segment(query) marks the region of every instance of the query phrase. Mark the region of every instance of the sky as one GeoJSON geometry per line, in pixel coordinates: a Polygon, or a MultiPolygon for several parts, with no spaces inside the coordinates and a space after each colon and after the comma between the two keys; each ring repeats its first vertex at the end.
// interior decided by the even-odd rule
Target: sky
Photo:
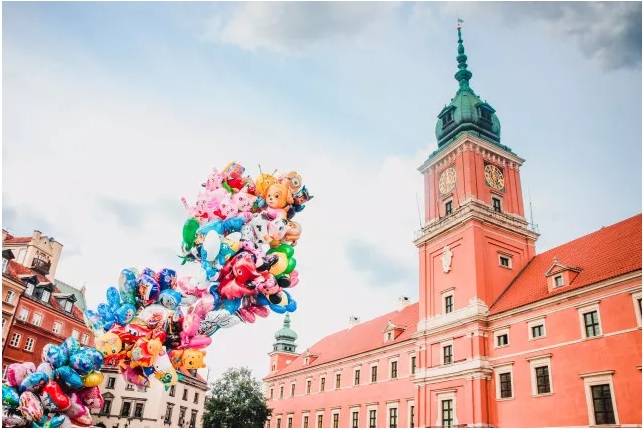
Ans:
{"type": "MultiPolygon", "coordinates": [[[[327,335],[347,327],[352,314],[365,321],[396,309],[399,295],[418,300],[418,257],[412,239],[424,220],[422,178],[417,169],[435,148],[435,117],[456,93],[457,18],[464,19],[463,35],[473,90],[495,108],[502,125],[502,143],[526,160],[521,171],[524,199],[540,229],[539,253],[641,212],[641,3],[556,2],[468,3],[306,3],[2,2],[2,226],[15,236],[29,236],[35,228],[65,245],[55,277],[74,286],[86,285],[88,307],[95,309],[125,267],[173,268],[186,275],[193,269],[179,263],[182,226],[187,217],[180,198],[193,202],[212,168],[220,169],[234,159],[253,177],[263,172],[298,170],[314,198],[295,219],[304,229],[295,253],[301,283],[291,291],[299,304],[290,326],[298,332],[299,352],[327,335]]],[[[212,380],[230,366],[246,365],[260,378],[268,374],[268,355],[284,317],[272,313],[267,319],[217,332],[206,354],[212,380]]]]}

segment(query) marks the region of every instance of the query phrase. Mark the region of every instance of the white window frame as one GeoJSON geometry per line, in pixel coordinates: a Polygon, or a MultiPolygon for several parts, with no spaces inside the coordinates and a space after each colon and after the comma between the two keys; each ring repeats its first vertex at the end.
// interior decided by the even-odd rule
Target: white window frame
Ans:
{"type": "Polygon", "coordinates": [[[88,345],[89,339],[89,335],[86,333],[84,333],[81,338],[82,338],[81,343],[84,345],[88,345]]]}
{"type": "Polygon", "coordinates": [[[13,305],[15,300],[16,295],[15,291],[11,290],[8,290],[6,295],[4,301],[11,305],[13,305]]]}
{"type": "Polygon", "coordinates": [[[452,298],[452,306],[453,310],[448,313],[452,313],[455,312],[455,287],[451,287],[441,292],[441,299],[442,315],[447,315],[446,308],[446,298],[449,296],[453,297],[452,298]]]}
{"type": "Polygon", "coordinates": [[[613,378],[614,370],[595,372],[579,375],[583,380],[585,389],[587,410],[589,417],[590,426],[595,426],[596,424],[591,390],[591,386],[608,384],[610,388],[610,391],[615,420],[615,424],[609,425],[604,425],[607,426],[620,425],[613,382],[613,378]]]}
{"type": "Polygon", "coordinates": [[[80,336],[80,332],[76,329],[72,329],[71,337],[72,337],[77,340],[78,340],[80,336]]]}
{"type": "Polygon", "coordinates": [[[445,212],[444,216],[448,216],[453,214],[455,210],[454,204],[453,203],[453,199],[452,195],[444,200],[443,201],[443,206],[445,210],[445,212]],[[451,206],[451,212],[449,213],[447,213],[447,206],[450,202],[451,206]]]}
{"type": "Polygon", "coordinates": [[[22,265],[24,265],[25,258],[27,253],[27,250],[24,248],[20,248],[18,251],[18,255],[16,261],[22,265]]]}
{"type": "Polygon", "coordinates": [[[493,332],[493,341],[494,349],[504,348],[509,346],[510,344],[509,328],[505,328],[503,329],[497,330],[493,332]],[[503,336],[501,335],[507,335],[507,343],[503,345],[499,345],[499,336],[503,336]]]}
{"type": "Polygon", "coordinates": [[[2,265],[2,273],[6,273],[6,272],[8,265],[8,259],[3,258],[2,265]]]}
{"type": "Polygon", "coordinates": [[[29,282],[27,282],[26,287],[25,294],[29,295],[30,296],[32,295],[35,288],[35,286],[33,283],[29,282]]]}
{"type": "Polygon", "coordinates": [[[415,354],[410,354],[409,357],[409,364],[408,362],[409,368],[409,376],[414,376],[417,372],[418,364],[417,355],[415,354]],[[416,370],[415,368],[415,373],[413,373],[413,358],[415,358],[415,364],[416,370]]]}
{"type": "Polygon", "coordinates": [[[554,394],[553,379],[553,374],[552,370],[551,361],[552,354],[548,354],[535,357],[527,358],[530,364],[531,386],[532,390],[532,397],[537,397],[553,395],[554,394]],[[538,394],[537,388],[536,367],[542,367],[547,365],[548,371],[550,392],[538,394]]]}
{"type": "Polygon", "coordinates": [[[73,310],[73,302],[72,302],[68,300],[65,302],[64,309],[67,312],[72,312],[73,310]]]}
{"type": "Polygon", "coordinates": [[[306,381],[305,390],[305,394],[308,395],[308,394],[312,394],[312,378],[307,378],[306,381]],[[308,390],[309,382],[310,384],[310,390],[308,390]]]}
{"type": "Polygon", "coordinates": [[[604,332],[601,319],[599,303],[596,303],[589,305],[578,308],[579,321],[581,332],[582,339],[588,339],[599,338],[603,336],[604,332]],[[599,335],[588,337],[586,331],[584,315],[585,314],[593,311],[597,311],[597,315],[600,333],[599,335]]]}
{"type": "Polygon", "coordinates": [[[327,388],[326,383],[326,374],[321,374],[319,380],[319,392],[325,392],[327,388]],[[324,386],[324,390],[322,391],[322,380],[323,378],[324,386]]]}
{"type": "Polygon", "coordinates": [[[532,320],[527,322],[528,332],[528,341],[541,339],[546,337],[547,335],[546,323],[546,319],[544,316],[537,319],[532,320]],[[533,337],[533,333],[532,328],[540,325],[544,326],[543,327],[543,335],[539,337],[533,337]]]}
{"type": "Polygon", "coordinates": [[[436,427],[442,427],[442,400],[452,400],[453,408],[453,427],[457,427],[458,423],[457,416],[457,399],[456,401],[457,394],[457,390],[452,390],[448,391],[442,392],[436,394],[437,404],[437,414],[436,427]]]}
{"type": "Polygon", "coordinates": [[[41,301],[48,303],[50,299],[51,295],[51,294],[49,291],[45,290],[42,291],[41,301]]]}
{"type": "Polygon", "coordinates": [[[63,330],[63,323],[59,321],[54,321],[52,332],[55,334],[61,334],[63,330]],[[60,327],[58,331],[56,329],[56,323],[60,327]]]}
{"type": "Polygon", "coordinates": [[[310,413],[308,412],[304,413],[302,413],[302,417],[301,428],[304,428],[304,425],[305,417],[308,417],[308,427],[306,428],[310,428],[310,413]]]}
{"type": "Polygon", "coordinates": [[[331,409],[330,414],[331,412],[330,419],[330,428],[335,428],[333,425],[334,415],[337,414],[338,416],[338,424],[337,428],[344,428],[340,426],[341,414],[341,409],[337,408],[334,409],[331,409]]]}
{"type": "Polygon", "coordinates": [[[372,406],[367,406],[367,411],[365,419],[366,419],[366,423],[365,427],[370,429],[370,413],[371,411],[375,411],[375,427],[373,428],[378,428],[378,406],[376,405],[370,405],[372,406]]]}
{"type": "Polygon", "coordinates": [[[504,268],[509,270],[513,269],[512,260],[512,255],[499,251],[498,254],[498,263],[499,267],[504,268]],[[501,263],[501,258],[505,258],[508,259],[508,265],[506,266],[501,263]]]}
{"type": "Polygon", "coordinates": [[[455,358],[454,360],[455,354],[454,344],[453,340],[449,340],[440,343],[440,365],[443,366],[450,366],[454,364],[455,362],[455,358]],[[451,363],[447,364],[444,363],[444,347],[446,347],[447,346],[451,346],[451,363]]]}
{"type": "Polygon", "coordinates": [[[294,426],[294,414],[287,414],[286,419],[286,428],[291,428],[293,427],[292,425],[289,427],[288,422],[290,421],[294,426]]]}
{"type": "Polygon", "coordinates": [[[389,360],[388,373],[388,380],[395,380],[400,379],[400,369],[398,356],[394,358],[390,358],[389,360]],[[392,370],[393,362],[397,363],[396,364],[396,375],[394,379],[392,376],[392,370]]]}
{"type": "MultiPolygon", "coordinates": [[[[370,363],[368,376],[369,384],[375,384],[379,382],[380,382],[379,377],[379,369],[377,361],[376,363],[370,363]],[[377,367],[376,377],[376,381],[374,383],[372,380],[372,371],[373,367],[377,367]]],[[[361,376],[360,374],[360,378],[361,380],[361,376]]]]}
{"type": "Polygon", "coordinates": [[[394,340],[393,337],[393,332],[391,331],[386,331],[384,337],[384,341],[387,342],[394,340]]]}
{"type": "MultiPolygon", "coordinates": [[[[315,415],[315,428],[323,428],[324,422],[323,424],[324,416],[324,411],[317,411],[315,415]],[[323,417],[322,418],[322,427],[318,427],[319,420],[319,416],[323,417]]],[[[309,426],[310,428],[310,425],[309,426]]]]}
{"type": "Polygon", "coordinates": [[[29,352],[33,352],[35,345],[35,338],[31,337],[28,337],[26,340],[24,348],[25,351],[29,352]],[[31,340],[31,344],[30,342],[31,340]]]}
{"type": "Polygon", "coordinates": [[[340,371],[336,371],[334,374],[333,383],[332,388],[333,386],[333,390],[337,390],[341,389],[342,385],[342,372],[340,371]],[[340,375],[340,384],[339,389],[337,386],[337,375],[340,375]]]}
{"type": "MultiPolygon", "coordinates": [[[[351,407],[349,411],[349,426],[346,427],[349,428],[353,428],[353,417],[354,411],[358,413],[358,424],[357,428],[361,428],[360,421],[361,416],[360,415],[360,408],[359,406],[357,407],[351,407]]],[[[360,378],[361,380],[361,376],[360,374],[360,378]]]]}
{"type": "Polygon", "coordinates": [[[640,291],[632,294],[632,298],[637,322],[637,326],[640,327],[642,326],[642,317],[641,312],[638,305],[638,300],[642,298],[642,292],[640,291]]]}
{"type": "Polygon", "coordinates": [[[503,199],[500,195],[493,193],[491,193],[491,208],[494,213],[504,213],[504,204],[503,199]],[[496,212],[494,208],[493,201],[494,198],[498,200],[500,204],[500,211],[498,212],[496,212]]]}
{"type": "Polygon", "coordinates": [[[291,398],[296,396],[296,382],[291,382],[290,389],[290,396],[291,398]]]}
{"type": "Polygon", "coordinates": [[[33,314],[33,317],[31,323],[32,324],[37,326],[40,327],[42,326],[43,318],[43,314],[37,312],[33,314]]]}
{"type": "Polygon", "coordinates": [[[513,367],[514,361],[509,363],[504,363],[497,366],[493,366],[493,370],[495,374],[496,392],[496,401],[507,401],[515,399],[515,392],[513,371],[513,367]],[[509,373],[511,376],[511,397],[505,398],[501,398],[501,386],[500,375],[505,373],[509,373]]]}
{"type": "MultiPolygon", "coordinates": [[[[413,423],[412,424],[411,417],[412,417],[411,412],[411,408],[415,406],[415,405],[414,401],[408,401],[407,404],[407,424],[406,428],[411,428],[413,423]]],[[[414,410],[414,415],[417,415],[417,410],[414,410]]],[[[417,425],[412,426],[417,428],[417,425]]]]}
{"type": "Polygon", "coordinates": [[[11,337],[10,341],[9,346],[16,348],[20,348],[20,346],[22,338],[22,334],[20,333],[14,332],[11,337]],[[14,337],[15,339],[17,335],[17,340],[14,345],[14,337]]]}
{"type": "Polygon", "coordinates": [[[396,428],[400,428],[400,412],[399,405],[396,401],[395,403],[387,403],[386,408],[386,428],[390,428],[390,410],[394,408],[397,410],[396,424],[396,428]]]}
{"type": "Polygon", "coordinates": [[[357,366],[353,368],[353,375],[352,382],[353,382],[352,386],[357,386],[362,385],[363,380],[363,376],[361,372],[361,367],[362,366],[357,366]],[[360,373],[360,377],[359,384],[357,385],[355,385],[355,376],[357,371],[359,371],[360,373]]]}
{"type": "Polygon", "coordinates": [[[6,382],[6,373],[8,369],[9,365],[8,364],[4,364],[2,368],[2,382],[6,382]]]}
{"type": "Polygon", "coordinates": [[[562,274],[563,273],[561,273],[553,276],[552,275],[552,280],[553,288],[561,288],[565,286],[564,277],[562,274]],[[561,284],[559,286],[557,283],[557,279],[559,279],[561,280],[561,284]]]}
{"type": "Polygon", "coordinates": [[[26,308],[21,308],[18,317],[18,319],[22,321],[28,321],[30,313],[30,310],[26,308]],[[24,313],[24,317],[23,315],[24,313]]]}

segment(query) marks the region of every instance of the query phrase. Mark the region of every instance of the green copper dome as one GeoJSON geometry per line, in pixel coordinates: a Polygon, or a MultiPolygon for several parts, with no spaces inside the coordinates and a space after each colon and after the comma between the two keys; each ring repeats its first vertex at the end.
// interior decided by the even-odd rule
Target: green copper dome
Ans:
{"type": "Polygon", "coordinates": [[[467,68],[467,57],[464,49],[460,25],[458,25],[458,54],[456,58],[458,63],[458,71],[455,75],[455,79],[459,82],[459,89],[449,105],[445,106],[439,114],[435,130],[439,148],[453,141],[463,132],[468,132],[496,144],[500,145],[500,122],[493,108],[477,96],[468,84],[473,74],[467,68]]]}
{"type": "Polygon", "coordinates": [[[296,332],[290,328],[290,317],[287,312],[284,321],[283,327],[275,332],[275,337],[276,341],[273,345],[274,351],[278,351],[295,352],[296,344],[294,343],[298,336],[296,332]]]}

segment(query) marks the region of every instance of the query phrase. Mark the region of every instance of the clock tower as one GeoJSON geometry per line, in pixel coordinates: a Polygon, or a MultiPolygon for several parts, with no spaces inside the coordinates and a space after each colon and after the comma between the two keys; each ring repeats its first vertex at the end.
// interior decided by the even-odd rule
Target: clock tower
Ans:
{"type": "Polygon", "coordinates": [[[485,350],[486,316],[489,307],[495,302],[516,276],[535,255],[535,243],[539,235],[530,229],[524,214],[520,174],[520,168],[525,160],[501,143],[501,127],[495,109],[475,93],[469,84],[473,74],[468,69],[460,25],[458,25],[458,70],[455,77],[459,84],[455,97],[439,112],[435,129],[438,147],[419,168],[424,177],[426,223],[414,242],[419,251],[420,285],[418,330],[416,334],[420,369],[415,380],[418,386],[419,402],[424,404],[427,416],[419,418],[420,425],[435,426],[439,417],[434,416],[440,403],[449,396],[448,387],[453,387],[454,404],[463,401],[472,405],[469,417],[459,417],[463,424],[485,425],[489,423],[484,406],[491,371],[485,350]],[[444,388],[442,399],[437,395],[444,388]]]}

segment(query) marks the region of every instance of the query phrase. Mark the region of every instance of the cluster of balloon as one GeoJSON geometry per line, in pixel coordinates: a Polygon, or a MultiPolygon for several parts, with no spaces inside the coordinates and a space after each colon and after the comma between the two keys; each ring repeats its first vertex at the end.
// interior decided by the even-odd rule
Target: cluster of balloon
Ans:
{"type": "Polygon", "coordinates": [[[10,364],[6,371],[6,383],[2,384],[3,427],[23,427],[47,428],[81,426],[92,426],[92,418],[90,409],[103,407],[103,399],[98,387],[104,378],[99,370],[103,364],[103,355],[93,348],[80,345],[76,339],[69,338],[61,345],[47,344],[42,351],[42,363],[36,367],[32,362],[10,364]]]}
{"type": "Polygon", "coordinates": [[[127,383],[148,388],[152,374],[169,389],[188,371],[204,367],[205,348],[211,343],[211,338],[219,329],[232,327],[239,323],[254,323],[257,316],[266,318],[271,310],[278,313],[293,312],[298,306],[289,291],[299,283],[294,250],[303,229],[293,219],[312,198],[296,171],[277,176],[261,173],[255,181],[243,176],[245,169],[233,161],[221,173],[214,169],[202,187],[195,205],[190,206],[181,198],[189,213],[183,227],[182,264],[189,262],[197,265],[194,276],[177,277],[176,271],[166,268],[156,272],[146,267],[141,273],[135,268],[123,269],[117,287],[109,287],[106,293],[107,302],[99,305],[96,312],[88,309],[84,315],[86,324],[96,336],[96,349],[103,354],[106,365],[118,367],[127,383]]]}

